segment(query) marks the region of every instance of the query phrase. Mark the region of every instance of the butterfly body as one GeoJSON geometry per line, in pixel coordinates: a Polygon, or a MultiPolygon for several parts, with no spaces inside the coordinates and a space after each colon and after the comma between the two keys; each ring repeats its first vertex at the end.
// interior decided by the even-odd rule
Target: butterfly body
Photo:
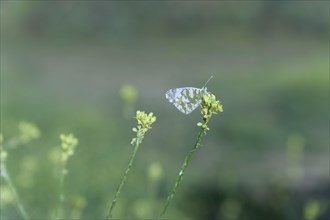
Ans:
{"type": "Polygon", "coordinates": [[[208,93],[207,92],[206,87],[201,88],[189,87],[185,87],[181,88],[177,88],[171,89],[166,92],[165,96],[169,101],[171,103],[180,111],[185,114],[189,114],[195,110],[201,103],[201,99],[203,95],[208,93]]]}

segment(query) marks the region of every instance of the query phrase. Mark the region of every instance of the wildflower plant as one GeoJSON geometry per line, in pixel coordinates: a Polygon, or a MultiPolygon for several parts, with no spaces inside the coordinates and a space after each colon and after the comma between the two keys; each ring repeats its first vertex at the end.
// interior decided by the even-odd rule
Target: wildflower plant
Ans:
{"type": "Polygon", "coordinates": [[[207,125],[211,118],[213,114],[217,114],[219,112],[223,112],[223,108],[222,105],[219,100],[216,100],[216,96],[210,93],[207,94],[202,96],[201,111],[202,116],[203,114],[203,122],[198,122],[197,125],[201,127],[204,132],[209,129],[207,125]]]}
{"type": "Polygon", "coordinates": [[[197,125],[201,128],[196,140],[192,148],[188,153],[185,158],[181,169],[174,185],[168,196],[164,206],[160,214],[159,213],[159,218],[160,218],[165,215],[166,211],[174,196],[183,178],[185,172],[193,155],[195,152],[200,146],[202,139],[203,135],[206,135],[206,131],[210,130],[208,126],[208,124],[213,115],[218,113],[223,112],[223,108],[221,102],[217,100],[216,96],[209,92],[206,92],[208,93],[202,95],[200,107],[201,107],[201,113],[203,117],[203,118],[202,122],[198,122],[197,125]]]}
{"type": "Polygon", "coordinates": [[[23,218],[24,219],[26,220],[30,219],[22,203],[15,187],[14,186],[10,176],[6,167],[6,161],[8,157],[8,153],[7,152],[3,147],[1,143],[0,148],[0,175],[4,180],[8,186],[10,190],[17,207],[18,210],[21,214],[23,218]]]}
{"type": "Polygon", "coordinates": [[[4,179],[4,181],[8,186],[12,194],[18,210],[24,219],[30,219],[30,218],[25,209],[22,203],[15,187],[13,183],[10,175],[6,166],[6,162],[8,158],[8,151],[10,148],[14,148],[20,145],[29,143],[33,140],[40,138],[41,133],[39,129],[35,124],[27,122],[20,122],[18,126],[19,131],[18,135],[10,139],[4,144],[4,137],[0,132],[0,177],[4,179]]]}
{"type": "Polygon", "coordinates": [[[74,151],[76,147],[78,144],[78,139],[73,136],[75,135],[71,134],[66,135],[61,133],[60,137],[61,143],[60,149],[61,147],[61,155],[60,159],[61,171],[60,176],[59,191],[57,205],[55,212],[55,218],[58,219],[61,217],[62,205],[64,201],[64,189],[63,191],[65,177],[68,173],[66,166],[69,158],[74,155],[74,151]]]}
{"type": "Polygon", "coordinates": [[[138,142],[139,145],[142,141],[146,132],[150,129],[151,129],[151,125],[156,121],[156,118],[151,111],[148,115],[144,113],[146,112],[137,111],[136,113],[136,117],[138,125],[137,127],[132,129],[133,131],[137,133],[136,137],[132,139],[131,144],[134,145],[138,142]]]}
{"type": "Polygon", "coordinates": [[[119,184],[114,197],[110,206],[109,209],[106,219],[111,219],[112,217],[112,213],[114,209],[117,202],[118,197],[130,171],[135,157],[141,143],[147,131],[151,129],[152,124],[156,121],[156,117],[154,116],[152,112],[148,114],[147,114],[143,111],[137,111],[136,114],[137,126],[132,129],[136,133],[136,137],[132,139],[131,143],[134,147],[133,152],[129,160],[128,165],[119,184]]]}

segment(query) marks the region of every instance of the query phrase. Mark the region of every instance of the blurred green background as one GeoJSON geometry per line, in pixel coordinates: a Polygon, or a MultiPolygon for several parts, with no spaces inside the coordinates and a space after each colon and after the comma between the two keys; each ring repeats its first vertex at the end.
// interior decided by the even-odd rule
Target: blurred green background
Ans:
{"type": "MultiPolygon", "coordinates": [[[[28,144],[8,151],[8,168],[27,211],[34,218],[44,219],[49,217],[55,207],[58,189],[58,177],[52,155],[60,143],[59,133],[73,133],[79,140],[79,146],[68,164],[69,173],[65,183],[65,215],[69,218],[95,219],[104,217],[133,149],[130,144],[136,122],[133,117],[136,110],[153,111],[158,120],[144,139],[114,213],[115,218],[152,218],[159,213],[180,169],[183,159],[192,146],[199,130],[196,124],[202,119],[198,110],[185,116],[165,99],[165,93],[169,88],[190,86],[201,87],[212,74],[213,78],[207,88],[223,102],[224,112],[212,118],[209,131],[199,151],[195,154],[176,195],[166,214],[166,218],[217,219],[243,219],[247,220],[266,219],[328,219],[329,209],[329,1],[321,1],[135,1],[1,1],[1,131],[4,137],[4,144],[18,133],[17,125],[21,121],[33,122],[41,129],[42,137],[28,144]],[[136,97],[136,102],[128,97],[131,90],[136,97]]],[[[9,195],[1,197],[1,219],[20,218],[9,195]]],[[[2,196],[7,186],[1,182],[2,196]]]]}

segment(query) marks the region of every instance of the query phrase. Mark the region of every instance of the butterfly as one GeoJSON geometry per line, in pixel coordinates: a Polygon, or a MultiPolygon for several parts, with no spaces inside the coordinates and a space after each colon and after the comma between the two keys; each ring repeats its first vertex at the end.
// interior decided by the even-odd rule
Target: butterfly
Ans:
{"type": "Polygon", "coordinates": [[[211,80],[213,76],[212,75],[202,88],[189,87],[175,88],[168,90],[165,94],[166,99],[171,103],[180,111],[185,114],[189,114],[193,112],[201,103],[202,99],[202,96],[208,93],[207,91],[206,84],[211,80]]]}

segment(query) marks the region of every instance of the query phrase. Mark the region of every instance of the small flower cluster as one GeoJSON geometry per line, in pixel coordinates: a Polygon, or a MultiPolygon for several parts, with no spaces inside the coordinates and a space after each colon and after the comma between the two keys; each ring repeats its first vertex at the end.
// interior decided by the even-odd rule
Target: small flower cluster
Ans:
{"type": "Polygon", "coordinates": [[[136,138],[133,138],[131,142],[133,145],[137,142],[141,142],[143,138],[145,133],[150,129],[151,129],[151,125],[156,121],[156,117],[154,116],[152,112],[148,114],[147,114],[143,111],[137,111],[136,113],[136,117],[138,124],[137,128],[133,128],[133,131],[137,133],[137,134],[136,138]]]}
{"type": "Polygon", "coordinates": [[[201,113],[203,116],[203,122],[200,122],[196,124],[205,130],[209,130],[207,124],[212,116],[213,114],[217,114],[219,112],[223,112],[223,107],[220,101],[216,99],[216,96],[210,93],[207,94],[202,96],[201,110],[202,108],[201,113]]]}
{"type": "Polygon", "coordinates": [[[61,151],[62,149],[61,156],[61,161],[64,165],[67,162],[68,158],[72,156],[74,154],[74,150],[78,143],[78,139],[73,136],[73,134],[66,135],[62,134],[60,135],[61,143],[61,151]]]}

